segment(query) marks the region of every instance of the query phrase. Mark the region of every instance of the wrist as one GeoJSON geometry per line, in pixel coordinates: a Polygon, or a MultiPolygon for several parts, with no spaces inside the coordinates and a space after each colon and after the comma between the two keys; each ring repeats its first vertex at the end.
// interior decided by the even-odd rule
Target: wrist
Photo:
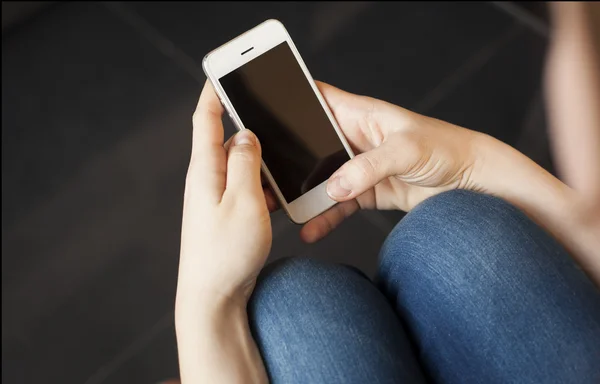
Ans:
{"type": "Polygon", "coordinates": [[[534,199],[542,199],[548,202],[552,202],[555,209],[573,203],[573,192],[569,187],[525,155],[509,145],[486,134],[479,134],[474,142],[475,160],[473,175],[474,180],[486,191],[505,199],[521,208],[519,202],[534,199]]]}
{"type": "Polygon", "coordinates": [[[178,294],[175,313],[175,326],[179,355],[179,360],[182,383],[203,382],[266,382],[266,375],[259,352],[251,335],[246,309],[246,302],[221,295],[206,297],[189,298],[178,294]]]}
{"type": "Polygon", "coordinates": [[[475,144],[476,150],[476,159],[472,178],[475,184],[484,192],[501,198],[523,211],[532,219],[547,230],[566,245],[571,245],[567,234],[572,232],[578,226],[577,209],[579,201],[577,194],[569,187],[529,158],[514,148],[488,135],[482,134],[477,137],[475,144]]]}
{"type": "Polygon", "coordinates": [[[192,327],[196,329],[200,326],[209,327],[213,327],[222,323],[223,319],[232,319],[241,317],[245,318],[247,299],[241,295],[229,295],[216,291],[209,291],[207,290],[199,292],[195,290],[191,291],[183,290],[178,288],[175,305],[175,322],[176,328],[183,328],[192,327]]]}

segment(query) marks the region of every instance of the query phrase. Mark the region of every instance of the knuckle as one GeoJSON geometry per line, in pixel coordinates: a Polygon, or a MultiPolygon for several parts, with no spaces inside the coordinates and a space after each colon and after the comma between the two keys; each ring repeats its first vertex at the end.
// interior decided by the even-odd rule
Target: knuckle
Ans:
{"type": "Polygon", "coordinates": [[[256,152],[251,145],[239,145],[231,148],[230,151],[229,156],[237,161],[250,162],[254,162],[256,159],[256,152]]]}
{"type": "Polygon", "coordinates": [[[379,166],[379,162],[374,158],[370,156],[356,156],[354,163],[355,172],[363,178],[367,180],[372,180],[375,176],[379,166]]]}
{"type": "Polygon", "coordinates": [[[418,161],[427,153],[429,146],[428,141],[430,140],[428,136],[422,132],[412,130],[404,132],[400,132],[395,135],[392,140],[395,147],[401,148],[401,152],[398,157],[401,160],[398,165],[409,165],[418,161]]]}
{"type": "Polygon", "coordinates": [[[209,106],[203,105],[199,105],[196,109],[192,115],[192,122],[194,126],[199,126],[206,123],[213,115],[219,116],[219,113],[209,106]]]}
{"type": "Polygon", "coordinates": [[[418,155],[423,152],[427,145],[427,137],[421,132],[414,130],[410,130],[406,132],[402,132],[402,134],[398,135],[398,138],[402,147],[402,151],[414,155],[418,155]]]}

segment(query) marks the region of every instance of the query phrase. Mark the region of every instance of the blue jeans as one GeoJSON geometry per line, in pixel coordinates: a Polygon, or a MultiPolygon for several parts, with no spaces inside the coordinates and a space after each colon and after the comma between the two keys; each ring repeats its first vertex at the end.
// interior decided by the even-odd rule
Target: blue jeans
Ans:
{"type": "Polygon", "coordinates": [[[271,264],[261,274],[248,308],[251,327],[271,381],[277,383],[600,383],[600,292],[557,242],[516,208],[497,198],[464,191],[452,191],[430,198],[406,215],[389,236],[381,251],[381,263],[377,280],[373,282],[353,268],[306,259],[288,259],[271,264]]]}

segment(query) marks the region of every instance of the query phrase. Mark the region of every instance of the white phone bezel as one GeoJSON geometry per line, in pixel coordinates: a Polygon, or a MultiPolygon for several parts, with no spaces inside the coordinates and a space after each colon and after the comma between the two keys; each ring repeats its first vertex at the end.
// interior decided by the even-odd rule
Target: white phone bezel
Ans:
{"type": "MultiPolygon", "coordinates": [[[[341,131],[333,115],[320,92],[292,40],[282,23],[272,18],[262,23],[207,54],[203,61],[203,70],[211,82],[221,102],[239,131],[246,128],[234,108],[221,85],[219,79],[274,47],[283,42],[287,42],[296,59],[303,71],[316,96],[327,115],[339,138],[350,157],[354,157],[354,153],[341,131]]],[[[280,204],[292,221],[298,224],[302,224],[330,208],[337,203],[326,194],[326,181],[320,184],[291,202],[287,201],[280,190],[263,160],[262,169],[280,204]]]]}

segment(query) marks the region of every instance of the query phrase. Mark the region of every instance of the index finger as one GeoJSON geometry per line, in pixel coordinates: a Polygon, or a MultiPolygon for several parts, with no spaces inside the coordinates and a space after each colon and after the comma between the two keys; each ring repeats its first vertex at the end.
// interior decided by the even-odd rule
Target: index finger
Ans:
{"type": "Polygon", "coordinates": [[[353,214],[360,208],[358,203],[355,199],[348,201],[337,204],[322,214],[312,219],[301,228],[300,236],[305,243],[313,243],[321,239],[333,230],[344,220],[353,214]]]}
{"type": "Polygon", "coordinates": [[[223,108],[219,99],[210,82],[207,79],[202,91],[195,111],[193,115],[193,139],[192,156],[201,154],[208,150],[212,149],[216,146],[223,147],[224,133],[222,123],[223,108]]]}
{"type": "Polygon", "coordinates": [[[226,166],[226,154],[223,147],[224,133],[222,122],[223,107],[210,82],[207,80],[201,93],[193,118],[192,152],[188,172],[188,182],[195,184],[210,195],[220,200],[225,188],[226,166]]]}

